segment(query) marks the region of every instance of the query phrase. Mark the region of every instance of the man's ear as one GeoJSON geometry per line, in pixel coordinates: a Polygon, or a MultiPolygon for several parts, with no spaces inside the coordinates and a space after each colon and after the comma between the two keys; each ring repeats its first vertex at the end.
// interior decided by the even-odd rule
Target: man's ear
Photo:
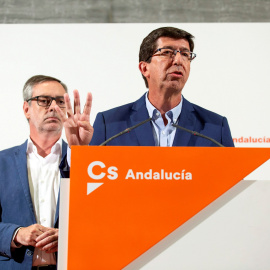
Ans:
{"type": "Polygon", "coordinates": [[[145,78],[149,78],[149,63],[142,61],[139,63],[139,69],[142,74],[145,78]]]}
{"type": "Polygon", "coordinates": [[[30,107],[28,102],[26,101],[24,101],[23,108],[24,113],[25,117],[29,120],[30,119],[30,115],[29,108],[30,110],[29,106],[30,107]]]}

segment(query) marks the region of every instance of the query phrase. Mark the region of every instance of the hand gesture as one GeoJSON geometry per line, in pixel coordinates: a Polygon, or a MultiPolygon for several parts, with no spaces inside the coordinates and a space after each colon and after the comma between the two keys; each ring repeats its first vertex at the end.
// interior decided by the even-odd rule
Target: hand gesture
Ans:
{"type": "Polygon", "coordinates": [[[93,128],[90,124],[90,114],[92,103],[92,97],[91,92],[87,94],[86,102],[82,114],[81,112],[80,99],[78,90],[74,90],[74,112],[73,112],[69,96],[67,93],[64,96],[65,101],[66,105],[67,115],[65,115],[63,111],[56,105],[56,110],[60,116],[61,119],[64,124],[65,132],[66,136],[69,146],[76,145],[88,145],[92,139],[93,133],[93,128]]]}

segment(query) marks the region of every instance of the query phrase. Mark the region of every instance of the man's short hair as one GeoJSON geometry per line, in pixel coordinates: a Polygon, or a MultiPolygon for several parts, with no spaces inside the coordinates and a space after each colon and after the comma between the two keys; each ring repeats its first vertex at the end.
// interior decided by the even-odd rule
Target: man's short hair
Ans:
{"type": "MultiPolygon", "coordinates": [[[[152,58],[151,57],[157,48],[157,40],[161,37],[167,37],[175,39],[186,39],[188,42],[190,47],[190,51],[193,52],[194,46],[194,36],[187,32],[183,30],[173,27],[162,27],[155,30],[154,30],[144,38],[142,42],[140,47],[139,58],[139,62],[143,61],[147,62],[146,61],[150,63],[152,58]]],[[[142,75],[145,82],[147,89],[148,87],[148,83],[146,78],[142,75]]]]}
{"type": "Polygon", "coordinates": [[[40,75],[36,75],[28,79],[23,88],[23,97],[24,101],[26,101],[31,98],[32,98],[33,91],[33,87],[36,86],[36,85],[44,82],[55,81],[61,84],[63,87],[66,93],[68,92],[67,86],[62,82],[60,80],[50,76],[40,75]]]}

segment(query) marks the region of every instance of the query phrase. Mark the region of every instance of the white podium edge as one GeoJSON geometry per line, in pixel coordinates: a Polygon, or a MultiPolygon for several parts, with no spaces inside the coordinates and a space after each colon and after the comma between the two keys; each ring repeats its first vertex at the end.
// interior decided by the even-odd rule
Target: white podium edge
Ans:
{"type": "Polygon", "coordinates": [[[67,269],[67,264],[68,260],[67,256],[68,252],[68,235],[69,213],[69,205],[70,183],[70,179],[68,178],[63,178],[61,179],[60,188],[60,196],[59,217],[59,229],[58,250],[58,259],[57,261],[58,269],[65,270],[67,269]]]}

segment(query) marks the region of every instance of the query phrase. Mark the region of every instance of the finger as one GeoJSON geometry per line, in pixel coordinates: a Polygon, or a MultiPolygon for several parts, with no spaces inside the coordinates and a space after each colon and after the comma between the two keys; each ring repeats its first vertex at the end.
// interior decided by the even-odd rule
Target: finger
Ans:
{"type": "Polygon", "coordinates": [[[74,118],[73,117],[73,112],[69,96],[66,92],[64,95],[64,97],[66,108],[67,116],[70,117],[74,118]]]}
{"type": "Polygon", "coordinates": [[[56,243],[57,245],[58,240],[58,236],[49,236],[41,240],[36,242],[36,247],[43,250],[47,249],[51,249],[50,248],[55,246],[56,243]]]}
{"type": "Polygon", "coordinates": [[[43,240],[40,242],[36,243],[36,247],[42,250],[46,250],[44,251],[53,249],[56,247],[57,247],[58,243],[58,239],[53,240],[52,238],[47,238],[49,239],[43,240]]]}
{"type": "Polygon", "coordinates": [[[58,239],[58,229],[48,228],[48,230],[44,232],[36,238],[36,241],[39,242],[45,239],[46,239],[46,243],[50,243],[48,242],[58,239]]]}
{"type": "Polygon", "coordinates": [[[80,100],[79,94],[78,90],[74,90],[73,92],[74,96],[74,114],[79,114],[81,113],[80,100]]]}
{"type": "Polygon", "coordinates": [[[58,242],[57,245],[54,247],[48,250],[45,250],[46,253],[53,253],[58,251],[58,242]]]}
{"type": "Polygon", "coordinates": [[[86,131],[91,132],[93,132],[93,128],[89,122],[87,121],[80,121],[79,120],[78,125],[86,131]]]}
{"type": "MultiPolygon", "coordinates": [[[[46,232],[41,234],[35,239],[37,243],[42,241],[48,237],[48,234],[46,232]]],[[[42,245],[41,243],[40,245],[42,245]]],[[[43,244],[44,246],[44,243],[43,244]]]]}
{"type": "Polygon", "coordinates": [[[92,95],[89,91],[87,94],[86,101],[83,112],[84,116],[82,120],[86,120],[90,121],[90,115],[92,104],[92,95]]]}

